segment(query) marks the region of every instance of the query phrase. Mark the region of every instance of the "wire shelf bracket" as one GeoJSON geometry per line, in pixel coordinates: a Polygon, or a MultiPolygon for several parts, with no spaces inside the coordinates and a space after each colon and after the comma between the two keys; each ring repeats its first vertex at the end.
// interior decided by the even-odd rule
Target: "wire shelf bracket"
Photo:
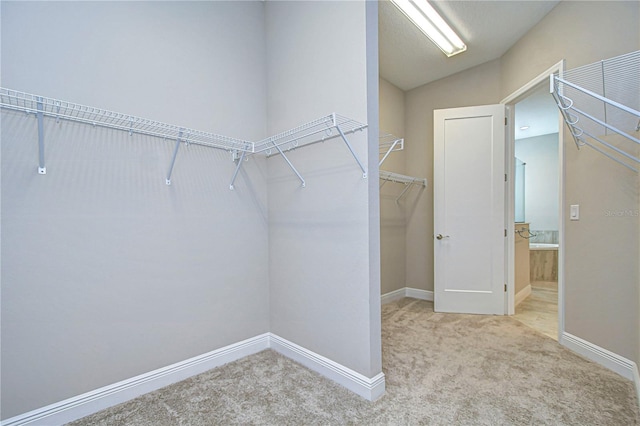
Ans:
{"type": "Polygon", "coordinates": [[[381,134],[379,140],[379,154],[384,155],[379,161],[379,166],[381,166],[387,158],[392,152],[404,150],[404,138],[397,138],[391,134],[381,134]]]}
{"type": "Polygon", "coordinates": [[[175,163],[179,148],[180,148],[181,141],[183,134],[183,130],[179,131],[179,132],[173,152],[172,158],[166,179],[166,185],[171,185],[171,177],[172,173],[175,163]]]}
{"type": "Polygon", "coordinates": [[[42,98],[39,96],[36,100],[36,104],[37,112],[36,112],[38,132],[39,159],[38,174],[46,174],[45,158],[44,143],[44,108],[42,98]]]}
{"type": "Polygon", "coordinates": [[[286,155],[285,151],[335,138],[341,138],[356,161],[362,172],[363,178],[367,178],[367,172],[348,139],[347,135],[366,129],[367,125],[333,113],[295,128],[257,142],[253,142],[182,127],[111,111],[35,95],[0,87],[0,108],[34,114],[37,119],[39,155],[38,174],[46,174],[45,153],[44,117],[53,117],[58,124],[62,120],[76,122],[125,131],[131,136],[137,134],[150,136],[168,140],[176,140],[165,180],[166,185],[171,185],[171,180],[181,143],[199,145],[229,151],[236,164],[229,187],[232,191],[243,162],[251,155],[260,154],[268,156],[280,154],[301,182],[302,187],[306,186],[305,180],[286,155]]]}
{"type": "Polygon", "coordinates": [[[554,74],[550,75],[550,91],[572,136],[577,147],[587,146],[634,172],[638,172],[640,160],[635,153],[640,145],[640,138],[632,133],[640,132],[640,50],[565,72],[563,77],[554,74]],[[606,93],[611,93],[618,98],[633,104],[633,107],[605,96],[606,93]],[[618,140],[615,146],[609,139],[608,135],[615,135],[618,140]],[[575,81],[582,82],[590,88],[584,87],[575,81]]]}

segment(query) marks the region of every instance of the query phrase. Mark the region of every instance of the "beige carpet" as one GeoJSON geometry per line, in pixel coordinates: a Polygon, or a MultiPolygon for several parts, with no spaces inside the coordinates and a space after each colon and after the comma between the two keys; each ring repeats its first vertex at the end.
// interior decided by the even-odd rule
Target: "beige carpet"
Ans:
{"type": "Polygon", "coordinates": [[[633,384],[622,377],[576,355],[560,346],[553,340],[508,317],[443,314],[433,313],[433,303],[406,298],[383,306],[383,360],[387,389],[386,395],[376,402],[370,403],[273,351],[264,351],[80,420],[72,425],[216,425],[239,424],[301,425],[320,424],[443,425],[636,425],[639,419],[633,384]]]}

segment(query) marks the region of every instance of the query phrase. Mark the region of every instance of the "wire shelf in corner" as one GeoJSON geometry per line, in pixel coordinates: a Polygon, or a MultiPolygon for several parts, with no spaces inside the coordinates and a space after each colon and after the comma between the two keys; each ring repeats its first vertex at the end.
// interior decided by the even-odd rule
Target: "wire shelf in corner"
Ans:
{"type": "Polygon", "coordinates": [[[275,135],[255,143],[255,153],[265,153],[267,157],[279,154],[278,148],[283,151],[287,151],[301,147],[324,141],[341,136],[340,132],[346,135],[367,129],[367,125],[346,117],[334,113],[322,117],[297,127],[275,135]]]}

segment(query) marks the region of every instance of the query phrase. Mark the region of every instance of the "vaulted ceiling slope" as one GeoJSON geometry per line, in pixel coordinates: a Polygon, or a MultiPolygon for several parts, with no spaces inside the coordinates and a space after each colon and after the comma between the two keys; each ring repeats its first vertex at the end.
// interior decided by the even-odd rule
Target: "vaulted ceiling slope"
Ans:
{"type": "Polygon", "coordinates": [[[385,0],[379,3],[379,52],[381,77],[403,90],[406,91],[464,70],[501,57],[505,52],[556,6],[559,1],[432,1],[431,3],[456,31],[467,45],[467,51],[452,57],[448,58],[389,1],[385,0]]]}

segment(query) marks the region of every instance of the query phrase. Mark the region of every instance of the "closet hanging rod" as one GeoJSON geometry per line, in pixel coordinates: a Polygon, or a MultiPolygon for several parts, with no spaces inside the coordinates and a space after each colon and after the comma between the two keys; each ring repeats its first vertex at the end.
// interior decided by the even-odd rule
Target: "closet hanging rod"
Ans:
{"type": "Polygon", "coordinates": [[[92,125],[126,131],[131,135],[135,133],[173,140],[180,138],[185,142],[221,149],[252,152],[254,147],[252,142],[211,133],[182,127],[125,114],[69,102],[22,92],[0,87],[0,107],[35,114],[41,113],[46,116],[53,117],[56,121],[63,120],[74,121],[92,125]]]}
{"type": "Polygon", "coordinates": [[[634,109],[607,98],[570,82],[552,73],[551,77],[553,83],[553,78],[558,83],[568,86],[602,102],[606,103],[638,117],[640,117],[640,112],[634,109]]]}

